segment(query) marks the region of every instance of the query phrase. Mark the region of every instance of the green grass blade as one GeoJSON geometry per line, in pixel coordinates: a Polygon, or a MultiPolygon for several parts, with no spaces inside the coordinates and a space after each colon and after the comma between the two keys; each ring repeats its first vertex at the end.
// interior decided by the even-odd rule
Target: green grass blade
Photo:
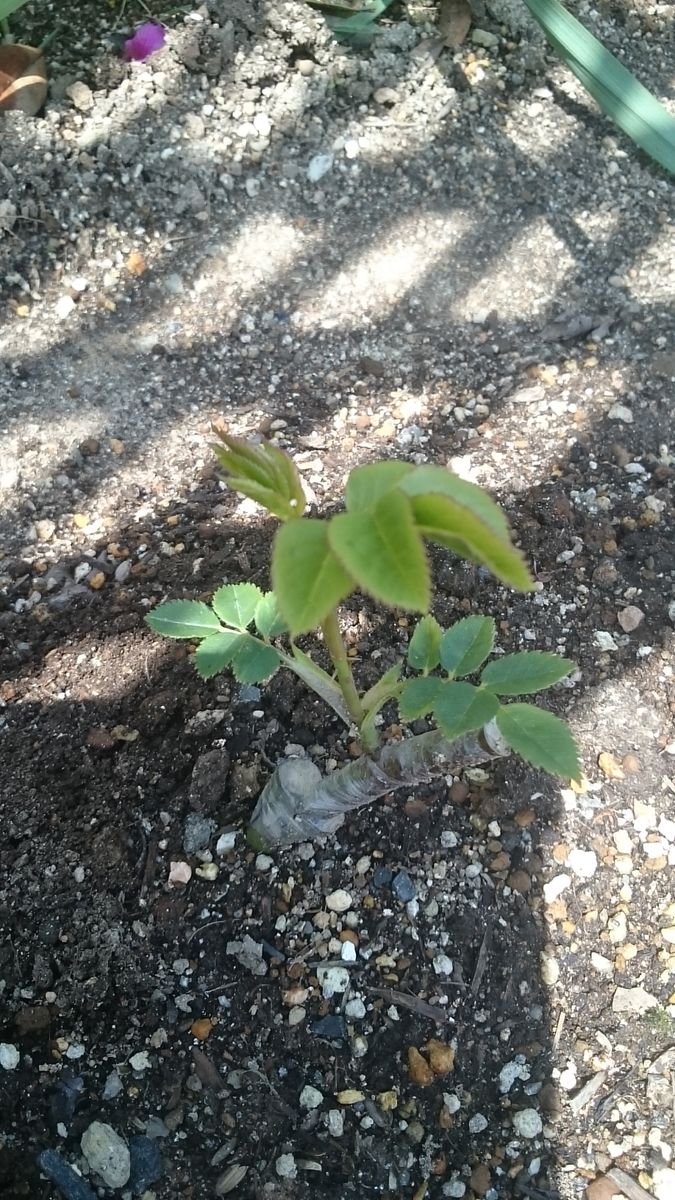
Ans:
{"type": "Polygon", "coordinates": [[[607,115],[640,147],[671,174],[675,174],[675,119],[655,97],[574,17],[556,0],[525,0],[528,9],[540,25],[556,51],[607,115]]]}

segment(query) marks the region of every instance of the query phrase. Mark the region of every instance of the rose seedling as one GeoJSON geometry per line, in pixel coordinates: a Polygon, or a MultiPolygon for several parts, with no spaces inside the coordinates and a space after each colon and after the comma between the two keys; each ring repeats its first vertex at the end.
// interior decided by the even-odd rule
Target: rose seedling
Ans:
{"type": "Polygon", "coordinates": [[[530,764],[567,779],[580,778],[577,750],[566,724],[547,710],[514,698],[543,691],[567,676],[575,664],[555,654],[535,651],[493,656],[496,628],[492,617],[471,614],[444,630],[430,613],[431,583],[427,544],[432,542],[490,570],[504,585],[525,592],[534,586],[523,556],[513,544],[505,514],[486,492],[441,467],[386,461],[356,468],[347,479],[344,511],[327,519],[308,518],[301,481],[292,459],[270,443],[250,443],[221,432],[215,450],[229,487],[260,504],[281,521],[274,540],[271,565],[272,591],[263,592],[251,582],[218,588],[210,603],[179,599],[161,604],[145,618],[153,631],[197,643],[193,662],[203,679],[228,670],[242,683],[262,683],[282,667],[290,669],[349,725],[356,727],[365,754],[325,778],[309,759],[284,759],[266,785],[253,814],[249,835],[256,845],[272,846],[332,832],[343,822],[345,813],[399,787],[414,785],[515,751],[530,764]],[[339,604],[357,590],[391,608],[422,613],[410,641],[406,660],[390,669],[364,693],[357,686],[339,625],[339,604]],[[382,745],[379,712],[390,701],[397,702],[402,723],[427,716],[434,724],[432,731],[382,745]],[[298,636],[320,633],[334,672],[325,671],[296,644],[298,636]]]}

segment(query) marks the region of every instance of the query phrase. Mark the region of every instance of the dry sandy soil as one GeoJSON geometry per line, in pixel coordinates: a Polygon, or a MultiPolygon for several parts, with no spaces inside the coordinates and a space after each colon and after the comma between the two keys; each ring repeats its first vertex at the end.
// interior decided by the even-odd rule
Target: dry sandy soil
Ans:
{"type": "MultiPolygon", "coordinates": [[[[562,1200],[672,1196],[675,1045],[674,418],[675,223],[672,184],[594,111],[513,2],[486,5],[461,49],[434,53],[433,9],[398,10],[367,47],[339,47],[318,14],[300,3],[223,2],[171,14],[154,0],[147,6],[74,3],[50,50],[51,96],[37,119],[5,114],[0,133],[0,498],[0,1190],[7,1198],[122,1196],[291,1200],[385,1197],[562,1200]],[[349,467],[381,457],[442,463],[489,488],[505,507],[542,589],[520,598],[440,552],[435,559],[435,610],[443,622],[475,610],[496,616],[502,647],[554,649],[576,659],[578,672],[544,701],[569,720],[581,747],[586,781],[577,791],[513,762],[382,803],[354,818],[329,842],[256,857],[241,834],[256,794],[289,744],[322,764],[346,761],[355,748],[330,711],[281,675],[260,690],[196,677],[184,647],[160,642],[142,619],[165,596],[209,596],[222,580],[267,583],[272,524],[220,485],[208,441],[213,418],[237,433],[272,436],[297,461],[319,512],[336,505],[349,467]],[[123,64],[119,40],[146,11],[167,20],[167,46],[144,64],[123,64]],[[170,884],[171,862],[192,868],[187,885],[170,884]],[[325,904],[336,889],[348,894],[343,914],[325,904]]],[[[672,108],[673,6],[604,4],[579,14],[672,108]]],[[[341,614],[362,680],[405,653],[410,623],[355,596],[341,614]]],[[[16,21],[16,34],[36,43],[56,16],[37,4],[16,21]]]]}

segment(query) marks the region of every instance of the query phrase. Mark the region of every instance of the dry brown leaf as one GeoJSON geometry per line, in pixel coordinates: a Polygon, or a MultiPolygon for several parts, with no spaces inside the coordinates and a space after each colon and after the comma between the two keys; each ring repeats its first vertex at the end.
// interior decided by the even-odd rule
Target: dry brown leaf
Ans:
{"type": "Polygon", "coordinates": [[[29,116],[36,115],[44,105],[47,95],[47,76],[45,60],[41,50],[26,45],[9,43],[0,45],[0,111],[20,111],[29,116]]]}
{"type": "Polygon", "coordinates": [[[468,0],[441,0],[438,22],[439,33],[446,47],[455,49],[463,43],[470,29],[472,22],[472,13],[468,0]]]}

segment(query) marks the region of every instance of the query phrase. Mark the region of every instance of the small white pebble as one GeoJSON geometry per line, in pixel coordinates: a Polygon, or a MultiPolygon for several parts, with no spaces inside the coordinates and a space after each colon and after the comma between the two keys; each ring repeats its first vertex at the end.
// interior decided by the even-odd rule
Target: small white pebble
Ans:
{"type": "Polygon", "coordinates": [[[566,861],[566,864],[577,878],[582,879],[589,879],[593,877],[597,869],[598,863],[597,854],[593,851],[586,851],[579,848],[573,848],[566,861]]]}
{"type": "Polygon", "coordinates": [[[365,1017],[366,1013],[366,1008],[364,1002],[359,998],[355,998],[347,1002],[345,1009],[345,1013],[348,1018],[353,1019],[361,1019],[365,1017]]]}
{"type": "Polygon", "coordinates": [[[433,960],[433,967],[436,974],[440,976],[450,976],[453,971],[453,962],[446,954],[440,953],[435,956],[433,960]]]}
{"type": "Polygon", "coordinates": [[[8,1043],[0,1043],[0,1067],[7,1071],[16,1069],[20,1061],[20,1053],[18,1049],[15,1045],[8,1043]]]}
{"type": "Polygon", "coordinates": [[[553,903],[571,883],[571,877],[566,874],[559,874],[546,883],[543,888],[544,901],[548,904],[553,903]]]}
{"type": "Polygon", "coordinates": [[[529,1139],[537,1138],[543,1129],[543,1122],[538,1112],[534,1109],[528,1108],[514,1114],[513,1119],[513,1125],[516,1132],[519,1136],[529,1139]]]}
{"type": "Polygon", "coordinates": [[[236,831],[228,831],[228,832],[221,834],[216,843],[216,852],[219,856],[223,856],[234,848],[236,840],[236,831]]]}
{"type": "Polygon", "coordinates": [[[612,834],[615,847],[620,854],[626,855],[630,855],[635,847],[626,829],[618,829],[612,834]]]}
{"type": "Polygon", "coordinates": [[[143,1072],[151,1067],[151,1061],[147,1051],[140,1051],[130,1057],[129,1064],[134,1071],[143,1072]]]}
{"type": "Polygon", "coordinates": [[[331,911],[338,913],[346,912],[352,906],[352,897],[345,889],[337,889],[325,897],[325,905],[331,911]]]}
{"type": "Polygon", "coordinates": [[[309,1110],[317,1109],[322,1103],[324,1098],[322,1092],[310,1085],[306,1085],[302,1090],[300,1094],[299,1101],[300,1107],[309,1110]]]}
{"type": "Polygon", "coordinates": [[[282,1154],[276,1160],[275,1166],[277,1175],[281,1178],[294,1179],[297,1177],[297,1167],[295,1159],[292,1154],[282,1154]]]}

